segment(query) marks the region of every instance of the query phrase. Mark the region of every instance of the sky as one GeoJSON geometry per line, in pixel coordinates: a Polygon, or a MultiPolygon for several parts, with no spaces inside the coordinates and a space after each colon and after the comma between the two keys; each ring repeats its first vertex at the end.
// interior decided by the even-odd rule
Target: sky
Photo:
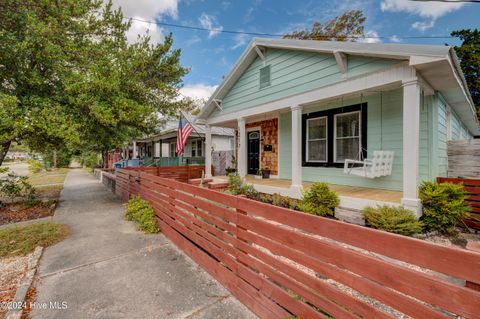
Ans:
{"type": "Polygon", "coordinates": [[[457,39],[406,39],[401,37],[410,36],[448,36],[452,30],[480,27],[480,3],[459,3],[421,2],[404,0],[235,0],[112,0],[115,6],[120,6],[126,17],[137,19],[132,21],[132,26],[127,34],[129,41],[133,42],[139,34],[149,33],[153,42],[162,42],[165,34],[172,33],[175,47],[182,50],[181,64],[191,70],[183,79],[184,84],[180,94],[195,98],[208,98],[229,72],[253,36],[241,34],[230,34],[220,32],[227,30],[275,34],[282,34],[307,28],[315,21],[323,22],[342,14],[346,10],[358,9],[363,11],[366,17],[365,30],[366,35],[372,37],[362,40],[366,42],[399,43],[452,45],[460,44],[457,39]],[[139,20],[190,26],[210,29],[211,31],[192,30],[146,23],[139,20]]]}

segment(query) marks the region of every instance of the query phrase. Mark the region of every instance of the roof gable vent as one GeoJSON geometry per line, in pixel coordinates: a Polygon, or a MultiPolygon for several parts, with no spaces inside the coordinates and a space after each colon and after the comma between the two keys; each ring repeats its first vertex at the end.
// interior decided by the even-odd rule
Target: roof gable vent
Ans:
{"type": "Polygon", "coordinates": [[[260,69],[260,89],[261,89],[270,85],[270,65],[268,65],[261,68],[260,69]]]}

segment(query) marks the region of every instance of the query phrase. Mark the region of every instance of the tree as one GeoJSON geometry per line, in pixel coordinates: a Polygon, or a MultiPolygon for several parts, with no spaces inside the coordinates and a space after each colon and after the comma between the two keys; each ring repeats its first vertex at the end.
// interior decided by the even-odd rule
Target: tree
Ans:
{"type": "Polygon", "coordinates": [[[69,149],[77,153],[83,151],[103,151],[119,146],[127,141],[148,133],[154,128],[160,117],[174,114],[189,103],[179,98],[178,90],[181,86],[181,78],[189,71],[180,65],[180,49],[172,49],[173,39],[171,34],[166,36],[162,43],[152,45],[148,35],[138,37],[136,42],[132,44],[127,42],[126,31],[131,27],[131,21],[125,21],[121,9],[113,10],[111,1],[105,4],[102,0],[65,0],[59,1],[39,0],[3,0],[0,5],[0,165],[13,140],[25,142],[31,149],[44,152],[48,148],[69,149]]]}
{"type": "Polygon", "coordinates": [[[350,10],[343,13],[343,14],[332,19],[323,24],[319,21],[314,22],[311,29],[307,29],[299,31],[294,31],[291,33],[283,35],[283,38],[290,39],[315,40],[320,40],[327,41],[331,40],[340,41],[355,41],[360,38],[364,38],[364,25],[366,18],[361,10],[350,10]]]}
{"type": "Polygon", "coordinates": [[[462,29],[451,33],[452,36],[457,37],[462,41],[462,45],[454,47],[457,55],[460,60],[460,64],[462,69],[474,103],[477,111],[477,117],[480,117],[480,30],[476,29],[473,30],[469,29],[462,29]]]}

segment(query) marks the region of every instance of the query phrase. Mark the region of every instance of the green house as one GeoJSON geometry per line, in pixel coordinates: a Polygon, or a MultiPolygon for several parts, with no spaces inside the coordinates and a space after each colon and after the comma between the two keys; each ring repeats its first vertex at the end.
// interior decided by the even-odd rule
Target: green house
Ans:
{"type": "MultiPolygon", "coordinates": [[[[356,43],[350,42],[319,41],[255,38],[248,46],[231,71],[213,94],[197,117],[197,122],[206,124],[206,144],[210,143],[209,126],[235,128],[238,172],[261,191],[299,197],[302,190],[312,182],[321,181],[330,183],[341,194],[341,206],[354,209],[385,202],[406,206],[419,213],[418,185],[424,180],[432,180],[447,173],[447,140],[472,139],[480,133],[474,106],[453,48],[448,46],[356,43]],[[263,170],[270,171],[270,180],[260,180],[250,177],[263,170]]],[[[211,155],[206,154],[206,176],[211,174],[211,155]]]]}

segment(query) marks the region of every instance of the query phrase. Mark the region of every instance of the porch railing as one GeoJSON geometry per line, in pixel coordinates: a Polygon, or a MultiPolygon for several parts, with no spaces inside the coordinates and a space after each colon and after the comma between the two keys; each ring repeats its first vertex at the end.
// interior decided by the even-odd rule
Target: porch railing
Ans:
{"type": "Polygon", "coordinates": [[[149,157],[144,159],[144,166],[154,166],[158,167],[169,166],[176,166],[197,165],[205,165],[205,157],[167,157],[153,158],[149,157]]]}

